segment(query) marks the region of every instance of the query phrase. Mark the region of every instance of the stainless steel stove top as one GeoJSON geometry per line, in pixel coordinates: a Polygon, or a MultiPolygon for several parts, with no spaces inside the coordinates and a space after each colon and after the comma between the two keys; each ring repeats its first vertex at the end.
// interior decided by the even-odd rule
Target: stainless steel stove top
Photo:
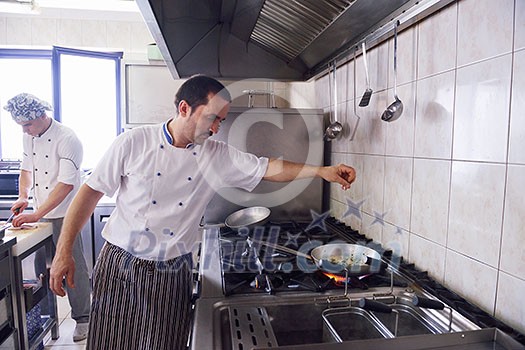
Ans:
{"type": "Polygon", "coordinates": [[[381,254],[385,267],[381,272],[370,276],[363,276],[347,284],[336,284],[318,271],[310,272],[299,271],[289,256],[277,255],[260,247],[256,254],[266,268],[262,274],[246,249],[246,237],[237,233],[221,231],[218,227],[204,230],[199,271],[201,290],[197,300],[191,342],[191,349],[257,349],[286,347],[292,349],[332,349],[335,343],[357,341],[355,334],[372,334],[374,329],[385,328],[378,333],[380,338],[396,340],[405,339],[407,335],[416,336],[444,335],[477,331],[484,327],[494,327],[502,325],[482,325],[459,312],[456,306],[459,301],[440,298],[440,293],[450,298],[456,295],[432,280],[424,273],[360,234],[334,219],[327,219],[327,230],[308,230],[296,223],[281,223],[277,235],[286,240],[283,244],[306,244],[315,238],[324,242],[336,239],[351,243],[358,243],[373,247],[381,254]],[[362,301],[377,301],[392,311],[384,313],[359,306],[362,301]],[[414,305],[414,297],[424,300],[438,301],[443,307],[436,309],[414,305]],[[344,315],[343,320],[354,320],[359,322],[343,322],[342,325],[353,324],[366,328],[353,329],[342,328],[338,315],[344,315]],[[256,287],[257,279],[264,275],[261,286],[256,287]],[[272,287],[268,290],[265,279],[270,278],[272,287]],[[387,314],[397,314],[398,322],[387,314]],[[399,330],[394,329],[394,323],[399,323],[399,330]],[[283,264],[289,264],[287,268],[282,270],[283,264]]]}

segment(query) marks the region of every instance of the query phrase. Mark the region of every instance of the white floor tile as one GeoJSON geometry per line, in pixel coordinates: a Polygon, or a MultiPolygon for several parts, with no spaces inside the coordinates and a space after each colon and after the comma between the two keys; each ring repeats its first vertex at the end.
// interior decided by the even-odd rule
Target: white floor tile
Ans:
{"type": "Polygon", "coordinates": [[[68,299],[67,297],[57,297],[57,304],[59,319],[59,331],[60,337],[56,340],[52,340],[49,332],[44,339],[45,349],[64,350],[78,350],[85,349],[86,340],[74,343],[72,337],[76,322],[71,317],[71,310],[68,299]]]}
{"type": "Polygon", "coordinates": [[[70,318],[66,318],[65,320],[60,323],[59,331],[60,337],[56,340],[50,339],[45,343],[46,347],[51,346],[55,347],[67,345],[81,345],[85,347],[86,340],[74,343],[72,337],[76,324],[74,320],[70,318]]]}

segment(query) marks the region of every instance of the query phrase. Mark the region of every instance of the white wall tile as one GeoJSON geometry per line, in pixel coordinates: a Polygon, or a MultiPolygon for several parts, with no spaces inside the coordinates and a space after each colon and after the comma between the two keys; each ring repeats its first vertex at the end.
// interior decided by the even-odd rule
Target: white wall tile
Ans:
{"type": "Polygon", "coordinates": [[[419,32],[418,43],[418,69],[418,79],[426,76],[455,68],[456,60],[457,3],[453,3],[434,15],[422,21],[418,27],[419,32]]]}
{"type": "MultiPolygon", "coordinates": [[[[386,89],[388,85],[388,80],[389,68],[391,71],[393,65],[392,57],[389,53],[389,43],[388,41],[372,48],[367,48],[367,60],[369,72],[370,85],[371,89],[375,92],[381,91],[386,89]]],[[[357,58],[356,73],[356,85],[357,89],[356,93],[359,99],[360,100],[366,88],[366,76],[363,56],[359,55],[357,58]]],[[[353,95],[353,91],[348,92],[353,95]]],[[[351,69],[353,72],[353,67],[351,69]]]]}
{"type": "Polygon", "coordinates": [[[362,200],[364,196],[363,193],[364,169],[363,171],[364,164],[363,155],[355,154],[347,154],[344,163],[354,168],[356,172],[356,178],[350,189],[345,192],[345,196],[357,203],[362,200]]]}
{"type": "Polygon", "coordinates": [[[57,41],[58,45],[67,46],[82,46],[82,28],[81,21],[77,20],[67,19],[59,19],[57,23],[57,41]]]}
{"type": "Polygon", "coordinates": [[[324,75],[324,76],[319,78],[315,83],[315,88],[316,104],[317,108],[323,108],[323,109],[328,107],[330,103],[329,89],[328,82],[328,75],[324,75]]]}
{"type": "Polygon", "coordinates": [[[31,20],[32,28],[32,39],[31,44],[36,46],[41,45],[46,45],[51,46],[56,44],[57,40],[57,20],[55,19],[35,18],[31,20]]]}
{"type": "Polygon", "coordinates": [[[288,91],[288,105],[297,108],[317,108],[318,105],[314,102],[316,101],[315,84],[312,82],[293,82],[289,84],[287,91],[288,91]]]}
{"type": "MultiPolygon", "coordinates": [[[[348,126],[346,119],[347,119],[347,102],[337,103],[336,109],[333,109],[332,112],[330,124],[338,122],[343,126],[346,124],[348,126]]],[[[342,131],[336,138],[331,141],[332,152],[345,152],[347,148],[347,144],[349,135],[348,134],[348,130],[343,127],[342,131]]]]}
{"type": "MultiPolygon", "coordinates": [[[[357,111],[361,119],[356,132],[356,143],[362,143],[361,150],[370,154],[385,155],[386,133],[386,123],[381,120],[381,115],[387,105],[387,90],[373,94],[369,106],[366,108],[361,108],[357,107],[357,111]]],[[[353,143],[350,147],[354,147],[353,143]]]]}
{"type": "Polygon", "coordinates": [[[525,2],[522,0],[516,0],[515,17],[515,22],[514,49],[516,50],[520,49],[525,48],[525,2]]]}
{"type": "MultiPolygon", "coordinates": [[[[243,107],[247,107],[249,98],[248,95],[243,92],[249,90],[269,90],[269,85],[268,81],[261,81],[250,79],[244,79],[246,80],[232,81],[224,81],[225,85],[228,89],[232,97],[232,106],[243,107]]],[[[269,102],[268,95],[262,96],[254,96],[253,105],[257,107],[268,107],[269,102]]]]}
{"type": "Polygon", "coordinates": [[[382,242],[382,233],[384,225],[384,221],[382,221],[380,216],[373,216],[366,213],[362,213],[362,225],[360,231],[360,233],[365,235],[367,238],[372,239],[376,242],[382,242]]]}
{"type": "Polygon", "coordinates": [[[414,159],[414,169],[412,194],[411,231],[427,239],[442,245],[446,245],[447,235],[448,212],[450,180],[451,162],[438,160],[414,159]]]}
{"type": "MultiPolygon", "coordinates": [[[[332,182],[331,184],[330,182],[330,196],[331,198],[339,201],[340,202],[344,202],[344,192],[346,192],[341,189],[341,186],[337,183],[332,182]]],[[[344,155],[340,153],[333,153],[331,157],[331,161],[332,165],[338,165],[336,164],[344,163],[345,158],[346,159],[344,155]]]]}
{"type": "MultiPolygon", "coordinates": [[[[335,75],[336,75],[336,84],[335,88],[337,91],[337,103],[342,103],[348,100],[348,64],[337,67],[335,75]]],[[[333,79],[332,83],[333,85],[333,79]]],[[[333,74],[332,77],[333,78],[333,74]]]]}
{"type": "Polygon", "coordinates": [[[364,217],[364,213],[361,212],[359,208],[355,208],[355,207],[350,208],[345,198],[345,203],[341,203],[344,205],[344,211],[342,215],[342,221],[349,225],[351,227],[355,230],[362,230],[363,228],[362,224],[363,222],[364,217]]]}
{"type": "Polygon", "coordinates": [[[504,271],[525,280],[525,251],[522,246],[525,240],[525,166],[509,165],[507,173],[507,183],[505,201],[505,210],[501,253],[501,259],[500,268],[504,271]]]}
{"type": "MultiPolygon", "coordinates": [[[[397,84],[398,86],[415,80],[416,76],[417,52],[417,32],[416,27],[413,26],[398,33],[397,62],[397,84]]],[[[393,87],[394,83],[393,57],[394,53],[394,41],[393,39],[389,41],[389,57],[387,65],[388,65],[388,87],[393,87]]]]}
{"type": "Polygon", "coordinates": [[[452,167],[449,224],[448,247],[494,267],[498,266],[499,253],[503,211],[504,191],[505,165],[454,161],[452,167]]]}
{"type": "MultiPolygon", "coordinates": [[[[364,149],[364,144],[358,141],[359,137],[356,129],[362,128],[361,123],[360,117],[358,109],[359,98],[355,100],[351,100],[347,102],[347,115],[345,127],[345,132],[347,135],[346,152],[362,152],[364,149]],[[354,107],[354,103],[356,104],[354,107]]],[[[364,133],[361,133],[360,136],[364,136],[364,133]]]]}
{"type": "Polygon", "coordinates": [[[497,1],[489,0],[463,0],[459,2],[458,27],[458,66],[510,52],[512,48],[513,28],[513,20],[514,0],[501,0],[497,1]]]}
{"type": "Polygon", "coordinates": [[[497,296],[495,316],[521,333],[525,333],[525,303],[516,301],[523,300],[523,296],[525,292],[525,280],[514,277],[500,271],[498,282],[497,296]]]}
{"type": "Polygon", "coordinates": [[[397,226],[386,223],[383,228],[382,239],[381,243],[383,248],[392,250],[395,255],[402,256],[409,256],[409,232],[404,230],[397,226]]]}
{"type": "Polygon", "coordinates": [[[91,20],[87,20],[85,21],[81,21],[82,33],[82,46],[89,47],[98,47],[103,48],[107,47],[107,34],[106,23],[105,21],[91,20]]]}
{"type": "Polygon", "coordinates": [[[383,213],[384,183],[384,178],[385,172],[384,165],[385,161],[383,156],[367,156],[362,160],[364,161],[363,172],[363,193],[366,197],[362,199],[366,201],[363,204],[362,209],[371,215],[375,215],[375,212],[379,213],[383,213]]]}
{"type": "Polygon", "coordinates": [[[488,313],[492,314],[494,309],[497,281],[497,270],[470,258],[447,249],[445,272],[445,286],[456,292],[488,313]]]}
{"type": "Polygon", "coordinates": [[[415,156],[420,157],[450,159],[452,155],[452,135],[454,104],[454,95],[455,75],[454,71],[451,71],[418,81],[417,86],[416,100],[415,141],[414,152],[415,156]]]}
{"type": "Polygon", "coordinates": [[[511,54],[479,63],[459,69],[457,73],[457,82],[455,107],[453,153],[454,159],[505,162],[507,155],[507,140],[509,116],[510,87],[511,75],[511,54]]]}
{"type": "Polygon", "coordinates": [[[412,158],[386,157],[385,165],[384,206],[384,211],[389,213],[385,217],[386,221],[400,227],[405,230],[409,230],[410,220],[412,172],[412,158]]]}
{"type": "Polygon", "coordinates": [[[525,164],[525,110],[525,50],[514,53],[514,61],[512,91],[511,106],[509,152],[509,162],[516,163],[525,164]]]}
{"type": "Polygon", "coordinates": [[[445,260],[446,252],[444,247],[433,242],[418,236],[413,233],[410,237],[410,242],[408,259],[417,266],[420,270],[427,271],[431,277],[440,283],[444,283],[445,260]]]}
{"type": "Polygon", "coordinates": [[[30,45],[31,41],[31,18],[6,17],[6,45],[30,45]]]}
{"type": "Polygon", "coordinates": [[[338,219],[340,219],[342,216],[345,210],[345,206],[339,201],[332,199],[330,201],[330,216],[332,216],[338,219]]]}
{"type": "Polygon", "coordinates": [[[118,22],[108,21],[106,25],[107,25],[107,47],[112,48],[120,49],[126,51],[131,51],[131,22],[118,22]]]}
{"type": "Polygon", "coordinates": [[[147,51],[147,45],[155,42],[150,33],[147,27],[142,23],[132,23],[131,30],[131,52],[143,52],[147,51]]]}
{"type": "Polygon", "coordinates": [[[6,39],[7,34],[6,33],[6,18],[0,17],[0,45],[5,45],[7,41],[6,39]]]}
{"type": "MultiPolygon", "coordinates": [[[[354,61],[352,60],[347,63],[347,85],[346,94],[347,92],[346,101],[350,101],[354,100],[354,61]]],[[[363,91],[365,90],[357,92],[357,87],[356,85],[355,93],[355,97],[359,99],[360,99],[363,91]]],[[[357,70],[357,65],[355,74],[356,78],[359,73],[357,70]]],[[[353,105],[351,110],[349,110],[349,113],[353,113],[353,105]]]]}
{"type": "MultiPolygon", "coordinates": [[[[414,156],[414,140],[415,118],[415,107],[416,87],[416,83],[409,83],[409,84],[398,87],[398,98],[402,101],[403,109],[401,116],[397,120],[389,122],[381,122],[385,124],[386,136],[385,155],[404,156],[414,156]]],[[[389,104],[394,103],[395,99],[393,94],[393,90],[389,90],[389,104]]]]}
{"type": "Polygon", "coordinates": [[[353,106],[350,101],[345,101],[341,106],[340,113],[338,117],[340,123],[342,124],[343,128],[339,142],[341,142],[340,148],[341,152],[348,152],[350,141],[355,125],[355,116],[353,113],[353,106]]]}

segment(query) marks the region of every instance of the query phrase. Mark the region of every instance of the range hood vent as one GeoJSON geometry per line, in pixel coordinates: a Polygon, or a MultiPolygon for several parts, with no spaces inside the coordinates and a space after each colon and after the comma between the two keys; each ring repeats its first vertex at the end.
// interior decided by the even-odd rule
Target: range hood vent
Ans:
{"type": "Polygon", "coordinates": [[[174,78],[186,78],[194,74],[203,73],[217,78],[234,80],[254,78],[288,81],[304,81],[325,73],[330,63],[337,58],[337,63],[344,63],[365,39],[369,48],[391,36],[394,21],[402,18],[400,30],[445,6],[454,0],[214,0],[135,0],[168,67],[174,78]]]}
{"type": "Polygon", "coordinates": [[[250,38],[255,43],[275,54],[282,57],[289,62],[298,57],[303,50],[307,47],[352,4],[356,0],[348,1],[339,1],[335,0],[321,1],[317,0],[295,1],[267,0],[263,6],[250,38]]]}

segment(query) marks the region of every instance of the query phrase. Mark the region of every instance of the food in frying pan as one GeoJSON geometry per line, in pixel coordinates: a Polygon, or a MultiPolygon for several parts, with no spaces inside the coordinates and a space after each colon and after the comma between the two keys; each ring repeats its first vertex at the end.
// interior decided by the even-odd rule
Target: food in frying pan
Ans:
{"type": "Polygon", "coordinates": [[[333,264],[346,266],[357,265],[361,265],[365,264],[367,260],[367,256],[363,253],[359,254],[358,253],[356,254],[352,254],[348,256],[336,255],[331,255],[328,259],[329,262],[333,264]]]}

